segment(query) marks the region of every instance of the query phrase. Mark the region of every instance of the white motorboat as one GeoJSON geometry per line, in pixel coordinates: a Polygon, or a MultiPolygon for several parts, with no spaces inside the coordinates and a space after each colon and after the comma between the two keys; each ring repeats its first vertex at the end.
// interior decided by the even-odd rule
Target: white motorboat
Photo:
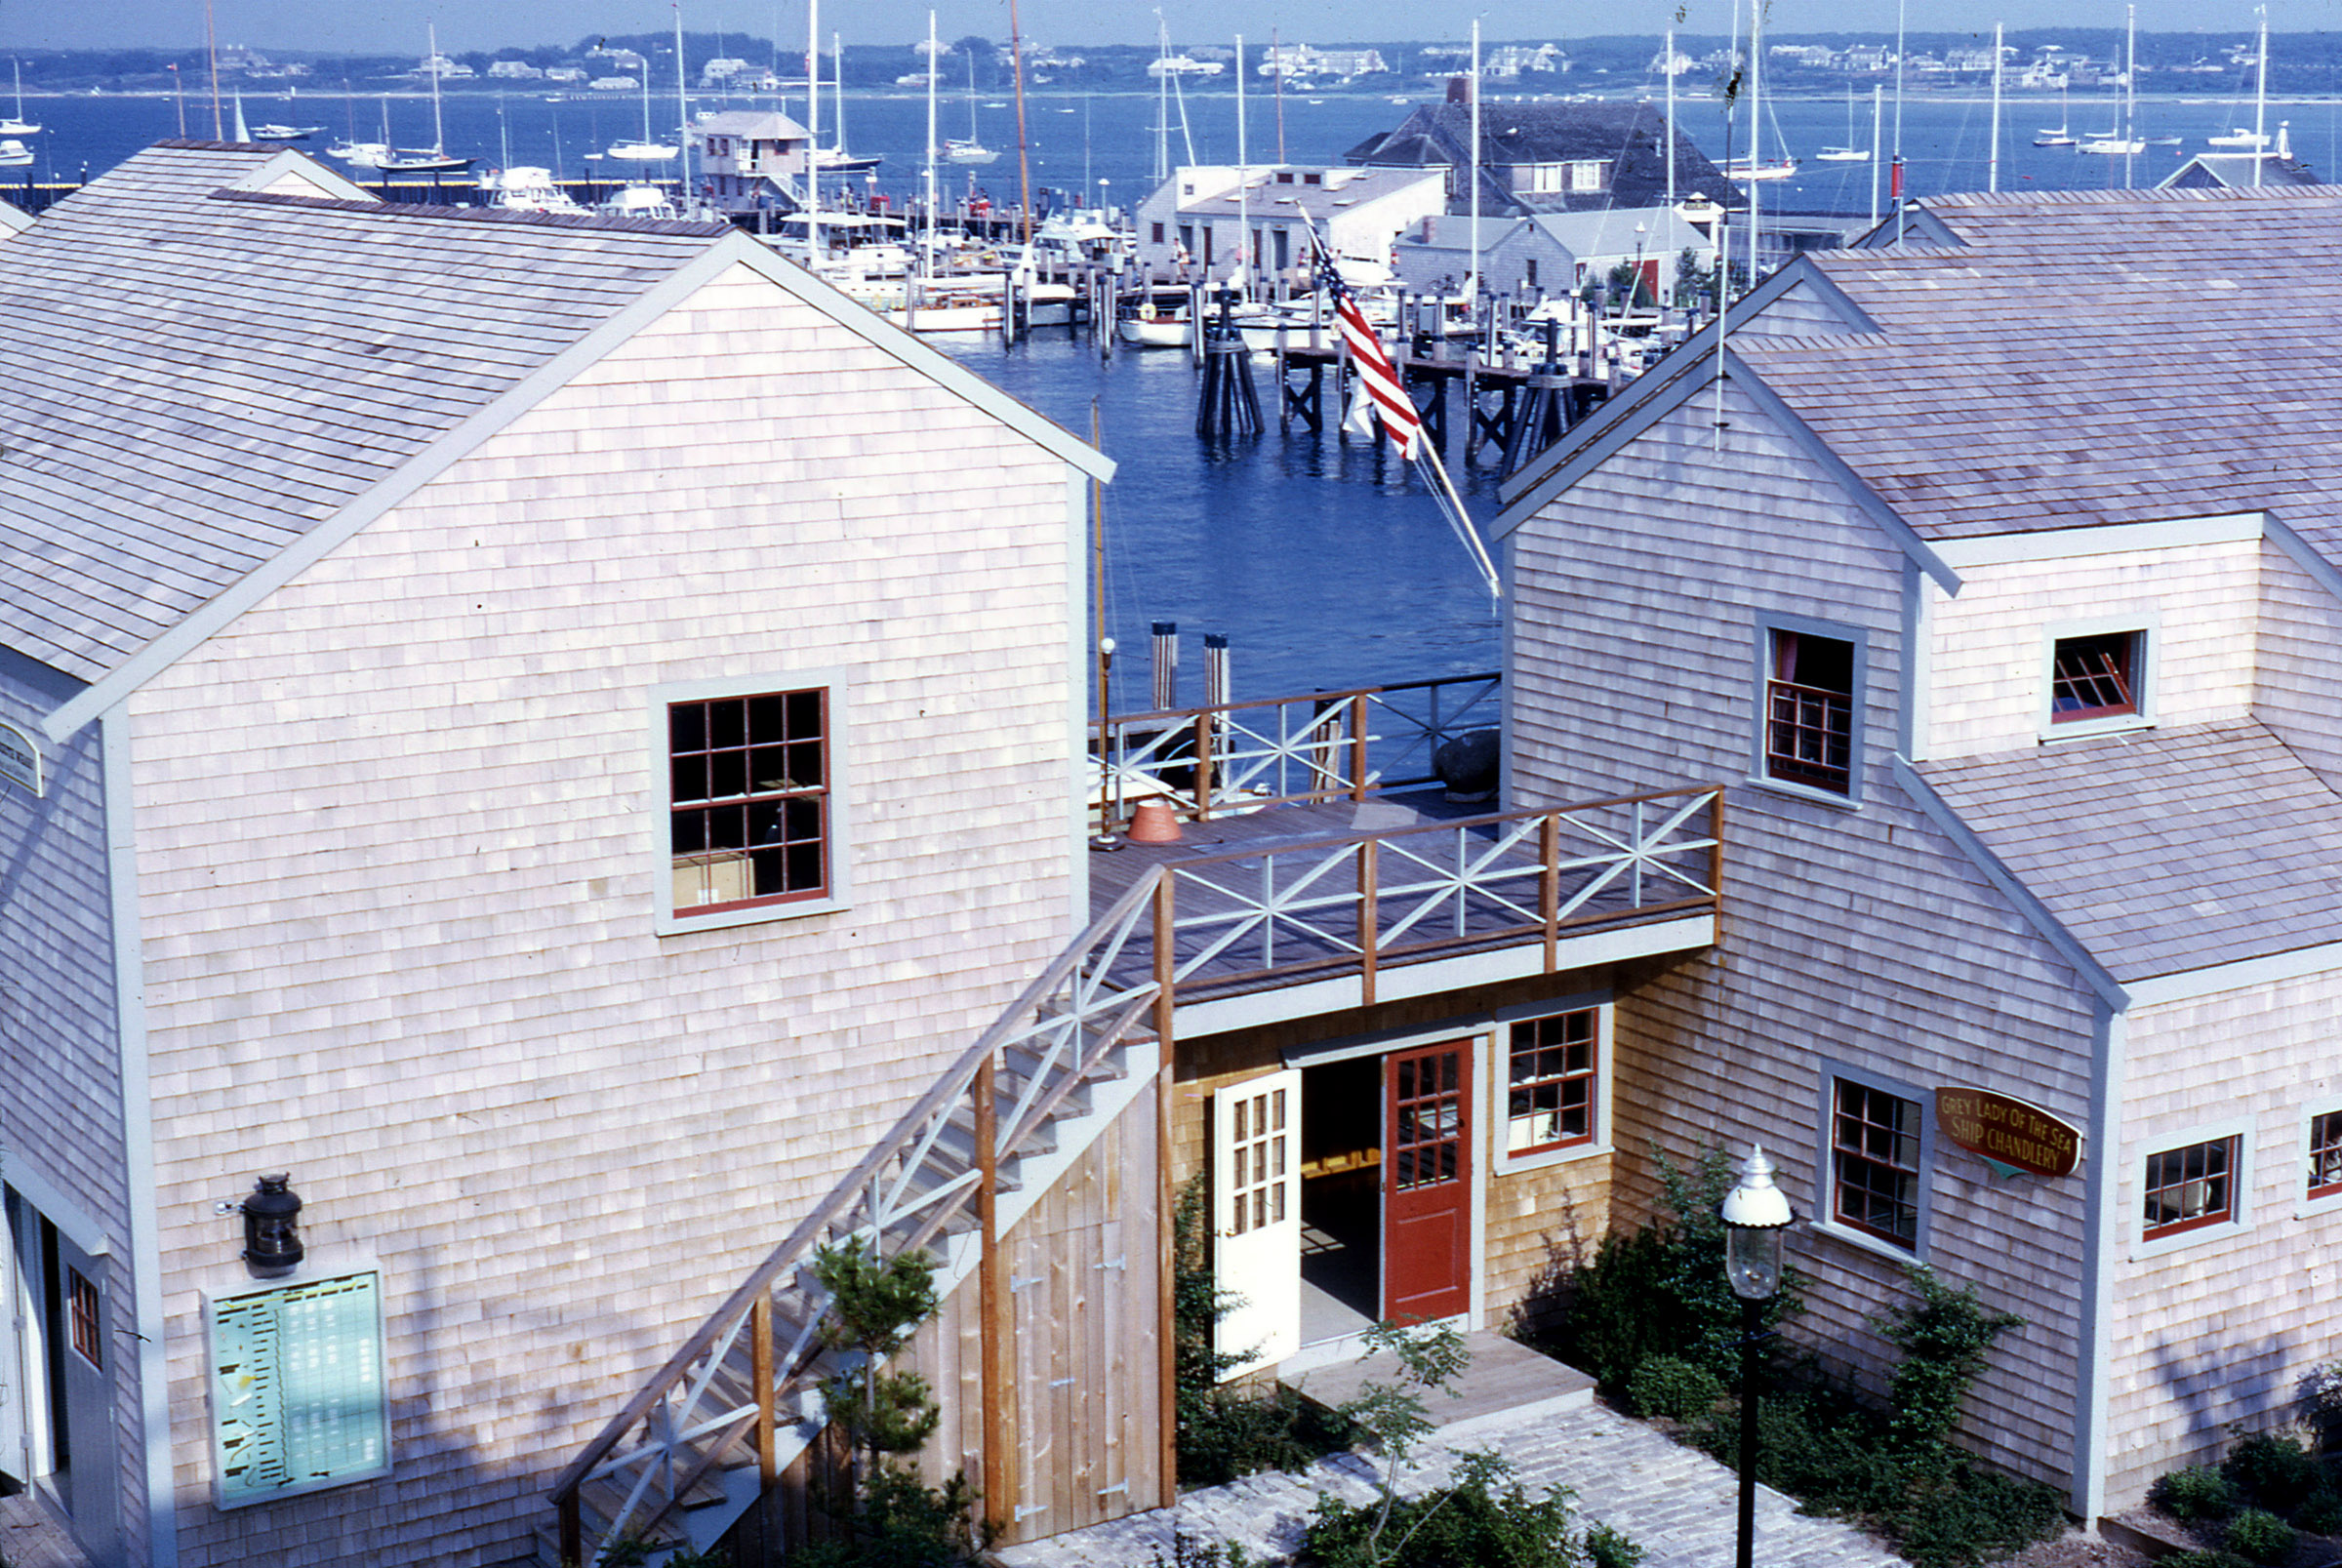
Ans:
{"type": "Polygon", "coordinates": [[[325,148],[326,155],[348,164],[356,168],[379,169],[383,160],[392,155],[392,148],[385,142],[361,143],[345,141],[325,148]]]}
{"type": "Polygon", "coordinates": [[[323,131],[323,126],[296,126],[277,123],[264,123],[251,128],[252,138],[257,141],[303,141],[323,131]]]}
{"type": "Polygon", "coordinates": [[[1115,330],[1118,340],[1137,347],[1189,347],[1192,342],[1191,296],[1187,288],[1151,288],[1142,290],[1118,306],[1115,330]]]}
{"type": "Polygon", "coordinates": [[[1868,161],[1871,155],[1867,149],[1832,146],[1822,148],[1815,155],[1818,162],[1855,162],[1868,161]]]}
{"type": "Polygon", "coordinates": [[[596,210],[606,216],[630,219],[673,221],[679,216],[670,193],[659,185],[630,181],[599,203],[596,210]]]}
{"type": "Polygon", "coordinates": [[[482,188],[495,192],[490,206],[500,210],[586,217],[589,211],[554,182],[549,169],[532,166],[518,166],[491,172],[482,188]]]}
{"type": "Polygon", "coordinates": [[[2207,144],[2214,149],[2250,151],[2267,149],[2272,140],[2269,136],[2241,129],[2234,129],[2227,133],[2207,138],[2207,144]]]}
{"type": "Polygon", "coordinates": [[[1797,159],[1788,156],[1768,163],[1753,156],[1728,159],[1723,168],[1724,177],[1735,181],[1758,181],[1788,180],[1795,177],[1798,166],[1797,159]]]}
{"type": "Polygon", "coordinates": [[[28,167],[36,161],[33,153],[20,140],[13,139],[0,140],[0,168],[28,167]]]}
{"type": "Polygon", "coordinates": [[[622,140],[611,144],[602,155],[612,161],[638,163],[654,163],[669,161],[677,157],[680,150],[679,144],[658,141],[652,134],[647,69],[641,82],[643,130],[640,138],[622,140]]]}

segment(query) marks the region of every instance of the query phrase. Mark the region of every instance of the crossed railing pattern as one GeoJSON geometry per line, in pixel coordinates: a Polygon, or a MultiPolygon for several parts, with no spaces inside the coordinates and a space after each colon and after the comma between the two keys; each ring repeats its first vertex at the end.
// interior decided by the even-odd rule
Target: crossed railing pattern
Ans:
{"type": "Polygon", "coordinates": [[[1101,778],[1094,809],[1101,829],[1124,819],[1140,798],[1164,797],[1184,816],[1204,819],[1219,811],[1322,800],[1433,782],[1433,757],[1442,743],[1471,729],[1496,727],[1502,676],[1483,673],[1195,708],[1110,716],[1090,728],[1101,778]]]}
{"type": "Polygon", "coordinates": [[[1157,938],[1174,944],[1167,979],[1184,999],[1215,989],[1356,973],[1371,981],[1381,966],[1458,950],[1544,940],[1550,968],[1560,937],[1580,927],[1721,907],[1722,791],[1699,786],[1531,811],[1490,815],[1374,832],[1263,846],[1169,862],[1158,900],[1157,938]]]}
{"type": "Polygon", "coordinates": [[[755,1461],[768,1486],[783,1464],[782,1427],[807,1439],[824,1425],[822,1325],[828,1303],[809,1268],[823,1246],[849,1241],[874,1247],[880,1260],[924,1247],[938,1253],[938,1288],[946,1293],[976,1265],[981,1226],[972,1212],[995,1190],[998,1164],[1015,1156],[1133,1029],[1157,992],[1151,962],[1133,972],[1125,959],[1135,941],[1144,947],[1157,877],[1151,872],[1130,889],[1046,969],[715,1311],[564,1471],[553,1487],[563,1564],[584,1564],[628,1536],[654,1541],[715,1468],[755,1461]],[[588,1553],[586,1509],[597,1515],[588,1553]]]}

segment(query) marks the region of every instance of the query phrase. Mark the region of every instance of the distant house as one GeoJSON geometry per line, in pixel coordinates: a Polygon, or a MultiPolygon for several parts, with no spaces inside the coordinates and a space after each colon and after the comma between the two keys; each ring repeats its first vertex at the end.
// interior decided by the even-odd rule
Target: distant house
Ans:
{"type": "Polygon", "coordinates": [[[2342,1310],[2322,1281],[2342,1246],[2342,370],[2329,260],[2342,245],[2342,191],[2262,187],[1929,197],[1891,243],[1794,261],[1734,309],[1728,346],[1712,326],[1513,479],[1498,526],[1510,568],[1510,804],[1630,794],[1691,777],[1726,782],[1736,895],[1727,937],[1690,959],[1639,965],[1616,988],[1610,1223],[1631,1223],[1660,1201],[1655,1148],[1681,1162],[1711,1144],[1764,1146],[1801,1217],[1795,1261],[1809,1282],[1794,1338],[1877,1389],[1896,1357],[1875,1325],[1924,1264],[2025,1322],[1992,1354],[1961,1426],[1988,1465],[2060,1485],[2085,1519],[2138,1502],[2155,1477],[2295,1417],[2304,1375],[2334,1356],[2342,1310]],[[2250,335],[2213,302],[2252,301],[2250,335]]]}
{"type": "MultiPolygon", "coordinates": [[[[614,1412],[1088,920],[1071,757],[1082,754],[1081,543],[1097,453],[731,227],[384,204],[301,156],[267,147],[165,141],[90,184],[11,239],[0,412],[0,992],[10,999],[0,1049],[0,1489],[34,1488],[101,1567],[515,1563],[552,1527],[545,1490],[614,1412]],[[306,1258],[252,1254],[261,1176],[288,1176],[306,1258]]],[[[1156,1501],[1155,1447],[1098,1425],[1106,1511],[1156,1501]]],[[[1090,1301],[1151,1325],[1156,1273],[1083,1274],[1090,1301]]]]}
{"type": "MultiPolygon", "coordinates": [[[[1668,160],[1673,155],[1676,200],[1702,196],[1728,206],[1740,205],[1740,192],[1684,134],[1670,132],[1661,109],[1645,103],[1487,101],[1481,107],[1480,203],[1483,214],[1506,217],[1661,205],[1669,195],[1668,160]]],[[[1346,162],[1365,168],[1444,168],[1450,212],[1468,212],[1473,198],[1464,172],[1471,162],[1472,125],[1468,107],[1453,102],[1416,107],[1396,129],[1368,138],[1345,153],[1346,162]]]]}
{"type": "Polygon", "coordinates": [[[1137,211],[1139,260],[1151,272],[1175,273],[1186,267],[1214,282],[1226,278],[1242,263],[1263,280],[1290,274],[1309,263],[1312,229],[1337,256],[1388,267],[1394,237],[1443,206],[1442,182],[1436,174],[1420,171],[1294,165],[1264,165],[1242,170],[1229,165],[1181,167],[1143,201],[1137,211]]]}
{"type": "Polygon", "coordinates": [[[545,70],[524,60],[499,60],[489,62],[487,76],[493,79],[519,80],[544,80],[547,74],[545,70]]]}
{"type": "Polygon", "coordinates": [[[794,210],[803,198],[803,175],[811,138],[809,130],[783,113],[768,111],[733,110],[717,112],[696,123],[691,132],[700,141],[707,195],[720,210],[736,213],[794,210]]]}
{"type": "MultiPolygon", "coordinates": [[[[1525,299],[1566,293],[1576,287],[1577,265],[1569,250],[1528,219],[1486,219],[1481,222],[1479,270],[1484,291],[1525,299]]],[[[1393,269],[1406,292],[1450,295],[1474,272],[1470,219],[1449,217],[1444,212],[1426,218],[1396,239],[1392,248],[1393,269]]]]}

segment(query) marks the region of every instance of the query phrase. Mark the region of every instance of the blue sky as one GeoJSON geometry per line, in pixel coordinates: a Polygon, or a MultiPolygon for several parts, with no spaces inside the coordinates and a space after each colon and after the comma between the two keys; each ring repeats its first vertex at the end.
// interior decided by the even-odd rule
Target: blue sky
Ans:
{"type": "MultiPolygon", "coordinates": [[[[591,33],[630,33],[671,27],[672,10],[658,0],[499,0],[431,13],[424,7],[286,0],[214,0],[220,40],[261,47],[421,55],[426,20],[435,20],[443,49],[469,50],[511,44],[568,43],[591,33]]],[[[1426,5],[1420,0],[1161,0],[1176,40],[1225,43],[1238,30],[1265,41],[1273,26],[1288,40],[1323,42],[1466,36],[1476,8],[1489,38],[1565,41],[1572,33],[1659,31],[1678,8],[1669,0],[1619,0],[1595,12],[1556,5],[1426,5]]],[[[203,37],[203,0],[113,0],[74,6],[0,0],[0,48],[189,46],[203,37]]],[[[1145,42],[1154,37],[1156,5],[1147,0],[1020,0],[1020,18],[1028,34],[1048,43],[1145,42]]],[[[2015,27],[2121,25],[2123,6],[2111,0],[2080,6],[2055,0],[1927,0],[1909,9],[1913,24],[1933,30],[1989,29],[1997,18],[2015,27]]],[[[827,0],[821,26],[857,43],[909,43],[926,30],[926,0],[827,0]]],[[[695,32],[716,27],[800,41],[806,28],[806,0],[685,0],[685,24],[695,32]]],[[[1767,24],[1773,31],[1892,32],[1896,0],[1774,0],[1767,24]]],[[[2252,7],[2241,0],[2139,0],[2141,29],[2248,34],[2254,24],[2252,7]]],[[[1006,0],[957,0],[937,7],[943,36],[1008,34],[1006,0]]],[[[2342,0],[2271,0],[2271,25],[2278,31],[2342,28],[2342,0]]],[[[1730,18],[1727,0],[1685,0],[1682,28],[1721,33],[1730,18]]]]}

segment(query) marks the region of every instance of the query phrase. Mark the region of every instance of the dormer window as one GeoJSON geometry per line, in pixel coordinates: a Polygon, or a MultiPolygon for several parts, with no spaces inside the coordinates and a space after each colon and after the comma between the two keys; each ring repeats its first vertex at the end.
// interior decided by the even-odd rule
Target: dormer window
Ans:
{"type": "Polygon", "coordinates": [[[2052,666],[2051,722],[2059,724],[2138,714],[2140,632],[2129,631],[2059,638],[2054,645],[2052,666]]]}

